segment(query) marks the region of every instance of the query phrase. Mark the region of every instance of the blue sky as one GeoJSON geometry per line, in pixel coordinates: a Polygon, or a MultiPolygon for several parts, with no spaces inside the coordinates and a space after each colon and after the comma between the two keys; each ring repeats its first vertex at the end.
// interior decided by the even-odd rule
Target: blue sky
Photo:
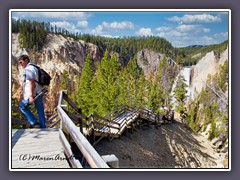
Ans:
{"type": "Polygon", "coordinates": [[[11,10],[12,17],[16,19],[23,19],[50,22],[52,26],[64,28],[71,32],[85,33],[110,37],[144,36],[150,36],[150,35],[162,37],[169,41],[174,47],[183,47],[191,45],[207,45],[220,43],[228,39],[229,33],[229,12],[226,10],[183,10],[142,10],[144,9],[136,10],[119,10],[117,9],[109,10],[37,10],[11,10]]]}

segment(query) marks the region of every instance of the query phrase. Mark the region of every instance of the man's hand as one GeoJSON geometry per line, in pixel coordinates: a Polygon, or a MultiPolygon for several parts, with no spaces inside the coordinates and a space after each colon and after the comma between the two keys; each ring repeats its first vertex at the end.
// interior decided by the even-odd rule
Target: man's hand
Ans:
{"type": "Polygon", "coordinates": [[[29,102],[31,105],[34,101],[34,99],[31,95],[29,98],[29,102]]]}

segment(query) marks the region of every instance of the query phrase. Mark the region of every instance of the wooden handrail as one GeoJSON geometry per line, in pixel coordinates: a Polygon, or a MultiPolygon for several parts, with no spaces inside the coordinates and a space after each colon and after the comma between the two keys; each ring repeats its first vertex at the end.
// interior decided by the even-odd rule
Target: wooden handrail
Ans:
{"type": "MultiPolygon", "coordinates": [[[[67,95],[62,91],[61,91],[58,105],[57,107],[58,113],[61,118],[62,122],[62,129],[64,125],[67,132],[68,133],[69,133],[71,137],[78,147],[84,157],[92,169],[93,168],[109,168],[109,167],[106,163],[96,151],[86,138],[79,130],[77,126],[75,125],[67,114],[63,109],[61,105],[63,101],[63,99],[69,102],[69,98],[67,98],[67,95]]],[[[78,109],[77,107],[74,108],[78,109]]]]}
{"type": "Polygon", "coordinates": [[[68,160],[70,161],[73,168],[83,168],[79,161],[75,159],[73,152],[72,154],[71,146],[67,140],[62,130],[60,128],[59,131],[59,137],[62,144],[64,146],[64,150],[68,160]]]}

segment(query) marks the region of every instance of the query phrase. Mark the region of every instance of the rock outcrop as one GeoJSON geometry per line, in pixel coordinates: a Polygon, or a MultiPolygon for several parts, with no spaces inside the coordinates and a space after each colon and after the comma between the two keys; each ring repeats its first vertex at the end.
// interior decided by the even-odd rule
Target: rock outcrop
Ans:
{"type": "Polygon", "coordinates": [[[220,56],[216,55],[213,50],[205,55],[196,65],[191,67],[190,85],[189,90],[190,88],[190,96],[193,98],[196,96],[195,89],[197,93],[201,93],[200,92],[203,87],[206,87],[206,82],[208,75],[212,75],[216,74],[219,70],[220,65],[222,65],[227,59],[228,61],[228,47],[225,51],[220,54],[220,56]]]}
{"type": "MultiPolygon", "coordinates": [[[[164,55],[160,53],[157,53],[153,51],[147,49],[143,49],[137,53],[137,62],[140,68],[143,69],[144,72],[147,78],[148,78],[152,75],[155,75],[157,71],[160,62],[164,57],[164,55]]],[[[176,63],[174,60],[168,57],[165,58],[168,60],[169,67],[170,66],[172,67],[177,64],[176,63]]]]}

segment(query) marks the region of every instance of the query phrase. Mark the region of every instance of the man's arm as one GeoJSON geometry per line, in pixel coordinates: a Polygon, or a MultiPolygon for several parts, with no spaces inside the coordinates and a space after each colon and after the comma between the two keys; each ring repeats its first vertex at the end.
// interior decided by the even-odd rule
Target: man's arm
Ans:
{"type": "Polygon", "coordinates": [[[33,79],[29,79],[30,83],[30,90],[29,103],[33,103],[34,102],[34,98],[33,98],[35,87],[36,89],[35,80],[33,79]]]}

